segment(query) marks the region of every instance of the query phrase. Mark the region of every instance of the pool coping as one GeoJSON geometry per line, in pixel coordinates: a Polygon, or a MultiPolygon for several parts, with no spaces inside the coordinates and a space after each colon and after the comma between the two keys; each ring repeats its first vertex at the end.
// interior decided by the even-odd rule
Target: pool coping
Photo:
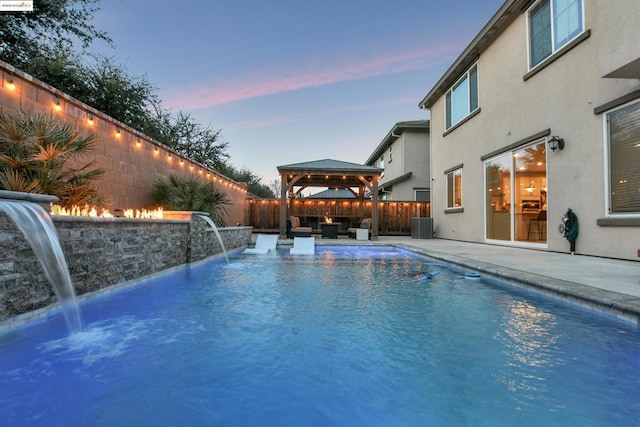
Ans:
{"type": "Polygon", "coordinates": [[[452,264],[460,268],[472,270],[489,275],[498,279],[506,280],[520,284],[530,289],[538,290],[546,294],[578,305],[587,309],[611,315],[622,320],[640,325],[640,297],[633,296],[594,287],[570,281],[528,272],[469,258],[427,249],[403,243],[387,243],[387,244],[452,264]]]}

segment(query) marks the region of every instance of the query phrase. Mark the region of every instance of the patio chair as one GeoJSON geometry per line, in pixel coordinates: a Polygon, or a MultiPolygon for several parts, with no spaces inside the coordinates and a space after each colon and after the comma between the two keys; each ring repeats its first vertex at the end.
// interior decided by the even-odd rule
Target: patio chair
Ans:
{"type": "Polygon", "coordinates": [[[301,226],[300,218],[296,216],[291,216],[287,222],[287,238],[304,237],[311,237],[312,229],[311,227],[301,226]]]}
{"type": "Polygon", "coordinates": [[[369,237],[370,239],[371,233],[371,223],[372,219],[370,218],[366,218],[361,221],[360,227],[356,228],[348,228],[347,233],[348,231],[348,236],[355,239],[358,229],[364,229],[368,230],[369,237]]]}
{"type": "Polygon", "coordinates": [[[274,234],[258,234],[254,248],[248,248],[243,251],[243,254],[265,254],[271,250],[275,250],[277,245],[278,235],[274,234]]]}
{"type": "Polygon", "coordinates": [[[294,237],[293,247],[291,248],[289,253],[292,255],[314,255],[315,251],[315,237],[294,237]]]}

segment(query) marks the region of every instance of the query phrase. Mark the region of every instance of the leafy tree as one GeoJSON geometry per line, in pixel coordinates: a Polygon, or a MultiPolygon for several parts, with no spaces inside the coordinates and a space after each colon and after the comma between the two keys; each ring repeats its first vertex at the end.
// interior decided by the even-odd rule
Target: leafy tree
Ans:
{"type": "Polygon", "coordinates": [[[160,133],[154,136],[152,131],[147,134],[155,138],[184,155],[214,170],[221,171],[229,157],[226,151],[229,143],[221,140],[221,129],[214,129],[202,126],[190,114],[181,111],[173,115],[156,105],[155,131],[160,133]]]}
{"type": "Polygon", "coordinates": [[[176,210],[199,211],[207,212],[216,225],[224,226],[224,216],[227,211],[227,207],[230,203],[229,198],[212,183],[192,176],[188,177],[177,175],[170,175],[169,178],[156,181],[152,194],[153,207],[161,206],[165,209],[170,210],[176,210]]]}
{"type": "Polygon", "coordinates": [[[247,191],[256,196],[263,198],[272,198],[276,197],[271,188],[267,185],[261,183],[261,178],[256,175],[248,169],[237,169],[231,165],[225,164],[223,168],[219,172],[226,176],[239,182],[245,182],[247,185],[247,191]]]}
{"type": "Polygon", "coordinates": [[[35,77],[78,99],[83,100],[87,99],[91,90],[88,80],[89,80],[88,71],[78,54],[69,50],[58,49],[53,51],[47,56],[35,56],[33,59],[23,66],[22,70],[35,77]]]}
{"type": "Polygon", "coordinates": [[[6,13],[0,14],[0,58],[5,61],[19,68],[24,70],[28,64],[36,58],[41,57],[48,58],[55,50],[72,51],[75,43],[80,41],[82,48],[88,48],[94,40],[103,40],[112,45],[111,39],[103,32],[96,29],[91,23],[94,13],[100,10],[99,0],[39,0],[33,2],[34,11],[25,13],[6,13]]]}
{"type": "Polygon", "coordinates": [[[96,65],[86,66],[82,74],[86,76],[88,90],[86,95],[79,99],[100,111],[152,137],[156,137],[157,129],[160,125],[156,120],[153,110],[153,106],[160,103],[160,99],[155,92],[155,88],[149,83],[145,76],[131,76],[123,66],[118,64],[115,59],[102,56],[93,56],[96,65]]]}
{"type": "Polygon", "coordinates": [[[113,58],[85,54],[74,50],[78,40],[84,49],[97,39],[113,44],[108,36],[91,25],[93,14],[100,9],[98,0],[41,0],[34,3],[34,13],[0,14],[0,58],[89,105],[161,142],[192,159],[224,174],[235,180],[247,182],[250,192],[260,197],[273,197],[273,193],[269,186],[262,184],[259,177],[246,170],[238,170],[228,164],[228,142],[222,140],[221,130],[202,126],[190,114],[180,111],[176,115],[164,109],[154,87],[147,80],[145,76],[137,77],[129,75],[125,67],[116,63],[113,58]]]}
{"type": "Polygon", "coordinates": [[[279,198],[281,193],[282,184],[280,179],[275,179],[269,183],[268,186],[270,189],[274,194],[276,198],[279,198]]]}
{"type": "Polygon", "coordinates": [[[77,168],[70,167],[69,162],[81,163],[82,157],[90,153],[94,147],[96,140],[95,134],[85,136],[78,133],[69,125],[63,125],[43,115],[31,116],[23,114],[16,118],[0,113],[0,187],[6,190],[55,195],[59,198],[59,204],[65,207],[90,205],[101,207],[105,205],[104,200],[95,187],[94,182],[104,171],[93,168],[95,160],[77,168]]]}

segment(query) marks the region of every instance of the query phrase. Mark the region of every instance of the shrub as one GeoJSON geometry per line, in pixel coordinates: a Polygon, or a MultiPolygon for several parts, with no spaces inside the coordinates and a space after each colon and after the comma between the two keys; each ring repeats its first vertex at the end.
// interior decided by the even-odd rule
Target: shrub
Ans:
{"type": "Polygon", "coordinates": [[[13,191],[54,195],[59,198],[59,204],[65,207],[86,205],[104,207],[105,203],[104,199],[99,193],[94,184],[95,179],[104,174],[103,170],[93,168],[95,160],[75,169],[70,164],[82,164],[82,158],[92,152],[97,139],[95,134],[83,135],[75,131],[68,125],[64,125],[44,115],[29,116],[25,114],[15,117],[0,113],[0,188],[13,191]]]}
{"type": "Polygon", "coordinates": [[[212,183],[197,178],[192,176],[188,177],[177,175],[172,175],[167,178],[156,181],[152,194],[153,207],[162,207],[166,210],[202,211],[208,213],[216,225],[224,226],[224,217],[230,202],[225,193],[221,191],[212,183]]]}

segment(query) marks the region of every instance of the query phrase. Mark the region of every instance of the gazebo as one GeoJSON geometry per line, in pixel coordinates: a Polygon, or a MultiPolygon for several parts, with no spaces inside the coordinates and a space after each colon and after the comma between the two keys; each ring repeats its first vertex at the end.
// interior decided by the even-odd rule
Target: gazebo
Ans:
{"type": "Polygon", "coordinates": [[[281,190],[279,219],[280,235],[285,237],[286,231],[287,207],[287,197],[293,199],[304,189],[310,187],[321,187],[347,189],[353,193],[360,202],[364,202],[365,191],[369,190],[372,200],[372,214],[371,218],[372,232],[371,238],[376,241],[378,237],[378,180],[382,172],[379,168],[352,163],[329,159],[320,160],[286,165],[276,167],[281,177],[281,190]],[[294,187],[300,187],[295,192],[294,187]],[[357,193],[352,189],[358,188],[357,193]]]}

